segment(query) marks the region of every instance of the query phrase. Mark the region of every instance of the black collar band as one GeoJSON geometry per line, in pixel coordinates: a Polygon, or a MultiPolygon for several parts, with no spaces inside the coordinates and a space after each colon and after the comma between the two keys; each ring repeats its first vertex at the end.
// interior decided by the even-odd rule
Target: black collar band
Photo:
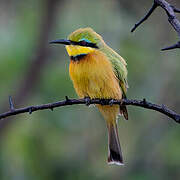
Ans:
{"type": "Polygon", "coordinates": [[[78,55],[69,57],[72,59],[70,60],[77,61],[78,61],[85,57],[87,54],[82,54],[78,55]]]}

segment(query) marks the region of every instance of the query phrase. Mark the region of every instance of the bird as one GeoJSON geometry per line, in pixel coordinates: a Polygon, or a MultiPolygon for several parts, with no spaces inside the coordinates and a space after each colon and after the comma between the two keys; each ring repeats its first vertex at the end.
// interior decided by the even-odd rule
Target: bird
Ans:
{"type": "MultiPolygon", "coordinates": [[[[50,40],[50,44],[64,44],[70,58],[69,69],[69,74],[74,86],[75,90],[77,94],[80,98],[91,99],[119,99],[119,100],[127,98],[126,96],[127,92],[128,85],[127,78],[127,64],[125,60],[117,53],[104,42],[103,38],[90,27],[82,28],[76,30],[69,35],[67,39],[59,39],[51,41],[50,40]]],[[[108,134],[108,164],[124,165],[122,153],[118,134],[117,121],[118,115],[122,115],[127,121],[128,117],[128,112],[126,106],[122,104],[118,105],[96,105],[99,110],[103,116],[105,120],[107,126],[108,134]]]]}

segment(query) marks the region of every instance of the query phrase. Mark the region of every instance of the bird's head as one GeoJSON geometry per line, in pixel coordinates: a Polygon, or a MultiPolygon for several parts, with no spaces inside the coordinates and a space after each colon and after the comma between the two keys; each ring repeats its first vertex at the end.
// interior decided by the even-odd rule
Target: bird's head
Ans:
{"type": "Polygon", "coordinates": [[[64,39],[60,39],[52,41],[49,43],[58,44],[62,44],[66,45],[66,49],[70,57],[75,57],[81,55],[87,55],[87,54],[92,52],[96,50],[101,48],[104,42],[101,36],[94,31],[93,29],[89,28],[81,28],[71,33],[66,40],[64,39]]]}

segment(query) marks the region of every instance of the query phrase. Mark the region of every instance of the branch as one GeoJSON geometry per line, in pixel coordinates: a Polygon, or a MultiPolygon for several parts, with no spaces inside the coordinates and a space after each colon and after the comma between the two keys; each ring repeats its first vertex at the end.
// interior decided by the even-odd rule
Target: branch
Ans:
{"type": "MultiPolygon", "coordinates": [[[[170,4],[165,0],[154,0],[154,2],[148,13],[137,23],[134,26],[131,31],[132,32],[134,32],[138,26],[139,26],[146,20],[147,20],[154,11],[158,6],[164,9],[165,10],[168,17],[168,20],[169,22],[178,34],[180,40],[180,23],[180,22],[175,15],[175,13],[180,13],[180,9],[176,8],[170,4]]],[[[180,41],[179,42],[171,46],[161,49],[162,51],[176,49],[176,48],[180,48],[180,41]]]]}
{"type": "MultiPolygon", "coordinates": [[[[12,108],[10,108],[10,111],[0,114],[0,119],[2,119],[6,118],[10,116],[13,116],[18,114],[27,113],[31,114],[31,113],[36,111],[48,109],[52,110],[55,108],[63,106],[79,104],[83,104],[88,105],[93,104],[110,105],[114,104],[125,105],[139,106],[140,107],[157,111],[173,119],[175,122],[180,123],[180,115],[169,109],[164,105],[159,105],[148,102],[146,99],[140,100],[134,100],[124,99],[120,100],[108,99],[86,99],[88,98],[82,99],[69,99],[66,95],[66,100],[56,102],[47,104],[32,106],[16,109],[13,106],[13,110],[12,108]]],[[[10,103],[11,105],[9,106],[12,107],[12,101],[10,103]]]]}

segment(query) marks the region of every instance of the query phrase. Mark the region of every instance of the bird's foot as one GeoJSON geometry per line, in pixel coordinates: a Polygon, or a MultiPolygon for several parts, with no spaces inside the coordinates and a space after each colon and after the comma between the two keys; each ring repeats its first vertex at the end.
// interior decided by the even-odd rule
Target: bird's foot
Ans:
{"type": "Polygon", "coordinates": [[[84,97],[85,102],[86,106],[90,106],[90,101],[91,101],[90,97],[84,97]]]}
{"type": "Polygon", "coordinates": [[[112,106],[114,103],[114,99],[112,99],[109,101],[109,105],[112,106]]]}

